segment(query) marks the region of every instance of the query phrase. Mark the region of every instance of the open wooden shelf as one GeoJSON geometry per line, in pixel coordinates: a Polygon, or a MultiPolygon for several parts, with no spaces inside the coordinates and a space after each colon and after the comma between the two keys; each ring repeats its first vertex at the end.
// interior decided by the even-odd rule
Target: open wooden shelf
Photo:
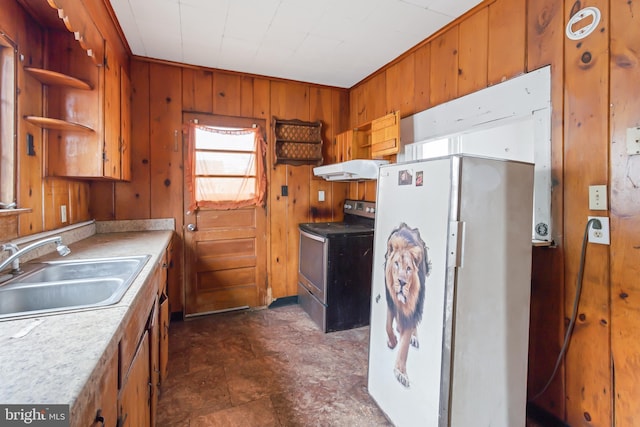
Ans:
{"type": "Polygon", "coordinates": [[[274,117],[272,126],[275,138],[275,164],[288,164],[295,165],[312,164],[317,165],[322,164],[322,141],[321,130],[322,124],[320,121],[314,122],[307,122],[295,119],[293,120],[280,120],[274,117]]]}
{"type": "Polygon", "coordinates": [[[25,116],[24,119],[29,122],[43,128],[49,129],[60,130],[74,131],[91,132],[95,131],[89,127],[80,124],[52,118],[36,116],[25,116]]]}
{"type": "Polygon", "coordinates": [[[24,67],[24,70],[44,84],[48,85],[63,86],[86,90],[93,90],[92,86],[88,83],[80,79],[58,72],[32,67],[24,67]]]}

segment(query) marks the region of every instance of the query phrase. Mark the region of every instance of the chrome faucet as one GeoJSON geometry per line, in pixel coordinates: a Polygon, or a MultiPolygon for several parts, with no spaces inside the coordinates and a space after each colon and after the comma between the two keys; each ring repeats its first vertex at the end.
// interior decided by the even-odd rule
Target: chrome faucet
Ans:
{"type": "Polygon", "coordinates": [[[17,245],[10,243],[1,245],[1,250],[10,252],[10,256],[0,264],[0,272],[11,263],[12,269],[10,274],[19,274],[22,272],[19,264],[19,258],[25,254],[39,247],[49,243],[54,243],[57,245],[56,250],[62,256],[68,255],[71,251],[67,246],[63,244],[60,236],[53,236],[55,237],[46,238],[35,242],[21,249],[18,249],[17,245]]]}

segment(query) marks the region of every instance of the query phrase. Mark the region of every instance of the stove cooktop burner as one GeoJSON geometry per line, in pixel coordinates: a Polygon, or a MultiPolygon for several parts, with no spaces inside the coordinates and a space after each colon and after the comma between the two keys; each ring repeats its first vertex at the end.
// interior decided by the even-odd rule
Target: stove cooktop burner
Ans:
{"type": "Polygon", "coordinates": [[[341,222],[331,222],[329,223],[308,223],[300,224],[299,226],[301,230],[316,234],[323,236],[342,234],[358,234],[373,233],[373,226],[365,224],[356,224],[341,222]]]}

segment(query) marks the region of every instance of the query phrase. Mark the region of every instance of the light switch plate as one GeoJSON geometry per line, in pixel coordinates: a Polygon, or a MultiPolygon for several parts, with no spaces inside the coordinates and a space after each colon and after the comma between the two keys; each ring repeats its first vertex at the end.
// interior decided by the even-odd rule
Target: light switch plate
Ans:
{"type": "Polygon", "coordinates": [[[321,202],[325,201],[325,192],[326,191],[320,190],[318,192],[318,201],[321,202]]]}
{"type": "Polygon", "coordinates": [[[607,185],[589,185],[589,210],[607,210],[607,185]]]}
{"type": "Polygon", "coordinates": [[[66,223],[67,221],[67,207],[66,205],[62,205],[60,206],[61,216],[61,221],[62,223],[66,223]]]}

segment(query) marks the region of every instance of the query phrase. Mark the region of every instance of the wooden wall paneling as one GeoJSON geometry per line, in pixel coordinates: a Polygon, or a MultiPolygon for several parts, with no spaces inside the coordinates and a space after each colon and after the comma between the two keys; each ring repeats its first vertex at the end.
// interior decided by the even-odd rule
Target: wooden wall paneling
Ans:
{"type": "MultiPolygon", "coordinates": [[[[270,108],[271,86],[269,80],[260,78],[253,78],[253,90],[252,94],[253,110],[252,117],[265,119],[269,129],[271,119],[270,108]]],[[[272,157],[268,153],[266,157],[272,157]]],[[[267,141],[269,144],[269,139],[267,136],[267,141]]],[[[268,131],[265,135],[269,135],[268,131]]]]}
{"type": "Polygon", "coordinates": [[[344,217],[343,209],[344,201],[348,198],[349,194],[349,184],[341,182],[331,182],[332,189],[331,194],[331,203],[333,214],[332,221],[342,221],[344,217]]]}
{"type": "Polygon", "coordinates": [[[326,164],[331,163],[332,150],[335,133],[335,126],[332,121],[332,113],[333,103],[332,90],[328,88],[316,87],[310,87],[309,91],[310,95],[310,121],[314,122],[319,120],[322,124],[321,128],[322,146],[322,164],[326,164]]]}
{"type": "MultiPolygon", "coordinates": [[[[564,177],[565,181],[564,234],[566,253],[574,255],[565,258],[565,313],[571,313],[581,250],[582,238],[588,215],[593,213],[588,210],[588,185],[608,183],[608,127],[609,99],[608,95],[609,67],[608,41],[609,33],[609,2],[605,0],[594,0],[588,5],[598,7],[603,15],[597,30],[583,40],[573,41],[565,38],[564,56],[565,60],[565,134],[564,177]]],[[[611,319],[609,295],[609,246],[592,244],[588,247],[580,305],[579,316],[565,360],[566,400],[566,422],[571,425],[610,425],[612,419],[610,329],[611,319]]],[[[582,6],[578,3],[568,0],[565,3],[565,24],[582,6]]]]}
{"type": "Polygon", "coordinates": [[[414,97],[415,111],[418,112],[428,109],[431,105],[430,100],[430,83],[431,53],[431,43],[426,43],[421,46],[413,53],[414,59],[414,88],[415,92],[414,97]]]}
{"type": "Polygon", "coordinates": [[[213,82],[213,110],[214,114],[222,115],[237,116],[241,116],[241,75],[215,72],[213,82]]]}
{"type": "Polygon", "coordinates": [[[85,181],[69,181],[68,186],[69,190],[68,213],[68,218],[69,224],[74,224],[85,221],[90,220],[91,218],[89,207],[90,203],[90,183],[85,181]]]}
{"type": "Polygon", "coordinates": [[[68,205],[69,199],[69,190],[68,181],[57,178],[45,178],[43,182],[44,192],[45,215],[44,220],[44,230],[46,231],[61,227],[69,224],[68,220],[64,224],[61,219],[61,211],[60,207],[63,205],[68,205]]]}
{"type": "Polygon", "coordinates": [[[610,88],[611,110],[610,120],[611,138],[610,150],[611,160],[610,204],[611,230],[611,270],[612,354],[615,371],[614,409],[616,427],[634,427],[640,418],[640,408],[637,402],[640,395],[640,319],[640,285],[637,279],[640,275],[640,198],[637,190],[640,179],[640,155],[632,155],[627,152],[627,128],[640,127],[640,70],[640,5],[636,2],[611,2],[611,63],[610,88]]]}
{"type": "Polygon", "coordinates": [[[182,107],[183,111],[196,112],[213,113],[213,72],[209,70],[201,69],[183,68],[182,73],[182,107]]]}
{"type": "MultiPolygon", "coordinates": [[[[332,121],[333,111],[333,94],[334,90],[328,88],[314,87],[310,87],[310,121],[316,121],[318,120],[322,122],[323,158],[323,163],[327,164],[331,162],[333,140],[335,140],[335,126],[332,121]]],[[[310,169],[309,208],[309,220],[312,222],[326,222],[332,220],[331,190],[332,190],[331,183],[321,178],[313,177],[312,165],[310,169]],[[319,201],[319,192],[324,191],[324,201],[319,201]]]]}
{"type": "MultiPolygon", "coordinates": [[[[271,214],[271,277],[269,281],[274,298],[288,296],[297,294],[297,275],[298,231],[297,224],[303,222],[308,222],[310,167],[306,165],[300,166],[295,166],[280,164],[271,169],[270,202],[271,214]],[[282,196],[281,189],[284,184],[288,187],[288,196],[282,196]]],[[[310,116],[309,89],[307,85],[289,82],[271,81],[271,115],[281,119],[297,119],[308,121],[310,116]]],[[[272,150],[269,155],[273,158],[272,150]]],[[[269,138],[273,138],[270,131],[269,138]]]]}
{"type": "MultiPolygon", "coordinates": [[[[270,254],[269,283],[272,298],[278,298],[287,296],[287,265],[288,259],[294,259],[292,253],[290,257],[287,251],[288,222],[287,213],[288,196],[282,196],[281,187],[287,185],[287,165],[274,165],[274,143],[271,126],[271,117],[269,121],[268,143],[269,147],[267,155],[270,168],[269,197],[269,211],[270,221],[269,225],[270,247],[270,254]]],[[[270,105],[271,115],[280,118],[286,118],[281,116],[287,113],[286,108],[287,87],[285,83],[279,82],[270,82],[270,105]]]]}
{"type": "Polygon", "coordinates": [[[457,97],[458,67],[458,54],[459,26],[455,25],[445,32],[433,39],[431,43],[431,54],[429,96],[430,96],[429,103],[433,106],[449,101],[457,97]]]}
{"type": "Polygon", "coordinates": [[[253,98],[253,78],[249,76],[244,76],[244,75],[240,77],[240,115],[243,117],[253,117],[253,105],[254,107],[253,98]]]}
{"type": "Polygon", "coordinates": [[[640,409],[637,404],[640,393],[640,344],[638,340],[640,333],[640,299],[636,296],[640,295],[640,286],[637,279],[640,275],[640,254],[638,248],[638,236],[640,236],[640,223],[638,214],[625,217],[612,212],[611,221],[611,317],[612,338],[611,346],[615,376],[614,405],[615,427],[632,427],[637,426],[640,415],[640,409]]]}
{"type": "MultiPolygon", "coordinates": [[[[44,223],[45,207],[43,204],[43,189],[42,180],[44,175],[43,170],[44,161],[43,138],[43,130],[35,125],[30,124],[20,119],[18,127],[18,165],[17,198],[19,207],[28,207],[32,209],[32,212],[25,214],[21,214],[18,219],[19,227],[19,234],[22,236],[37,233],[43,231],[44,223]],[[27,156],[25,147],[26,143],[27,133],[33,136],[35,150],[36,156],[27,156]]],[[[19,117],[23,116],[22,112],[24,107],[19,105],[18,110],[19,117]]]]}
{"type": "MultiPolygon", "coordinates": [[[[350,119],[349,115],[350,101],[349,90],[334,90],[332,93],[332,121],[335,132],[332,141],[332,161],[336,163],[338,154],[336,144],[335,146],[336,135],[350,128],[350,119]]],[[[332,208],[332,221],[341,221],[343,218],[343,204],[348,195],[349,188],[349,184],[342,182],[332,182],[330,196],[328,200],[332,208]]]]}
{"type": "MultiPolygon", "coordinates": [[[[299,246],[299,238],[298,223],[310,222],[309,206],[310,202],[310,188],[311,166],[307,165],[295,166],[287,165],[287,184],[289,191],[287,210],[287,250],[288,254],[287,271],[286,295],[297,295],[297,275],[298,267],[297,262],[299,246]]],[[[287,107],[285,111],[287,117],[298,118],[305,121],[310,121],[310,86],[296,83],[287,83],[287,107]]]]}
{"type": "Polygon", "coordinates": [[[90,213],[93,219],[105,221],[108,220],[114,220],[116,216],[115,189],[115,183],[110,181],[91,181],[90,186],[90,213]]]}
{"type": "Polygon", "coordinates": [[[457,96],[462,96],[487,87],[488,47],[488,35],[489,31],[488,24],[488,7],[484,7],[460,22],[459,27],[459,44],[458,67],[459,71],[457,96]]]}
{"type": "Polygon", "coordinates": [[[406,56],[400,61],[387,68],[385,72],[386,88],[386,109],[385,113],[390,113],[396,111],[400,111],[400,116],[403,117],[410,115],[416,112],[415,107],[415,57],[413,53],[406,56]]]}
{"type": "Polygon", "coordinates": [[[182,163],[182,147],[181,68],[160,64],[150,63],[150,103],[150,134],[151,190],[151,218],[175,217],[178,231],[181,229],[183,212],[182,206],[183,180],[181,167],[182,163]]]}
{"type": "Polygon", "coordinates": [[[365,86],[361,83],[356,86],[350,90],[350,115],[349,119],[351,128],[357,127],[360,124],[364,123],[372,119],[367,119],[367,113],[364,92],[365,94],[365,86]]]}
{"type": "Polygon", "coordinates": [[[299,235],[298,224],[302,223],[311,222],[310,206],[311,170],[311,166],[307,165],[295,166],[287,165],[287,183],[289,190],[287,224],[287,250],[288,254],[287,267],[287,272],[286,295],[297,295],[297,283],[299,240],[299,235]]]}
{"type": "Polygon", "coordinates": [[[17,173],[17,199],[20,207],[28,207],[32,209],[31,213],[20,215],[18,219],[19,229],[19,235],[23,236],[43,231],[44,224],[45,208],[43,204],[43,186],[42,182],[46,160],[46,151],[43,129],[25,121],[23,117],[29,114],[34,114],[38,115],[43,113],[43,91],[41,83],[32,76],[24,72],[23,65],[42,67],[43,55],[43,35],[40,29],[31,23],[25,25],[24,29],[14,36],[18,39],[18,53],[25,55],[25,62],[17,65],[17,83],[20,93],[17,109],[17,173]],[[32,135],[34,144],[35,156],[28,156],[26,147],[27,135],[32,135]]]}
{"type": "Polygon", "coordinates": [[[362,200],[364,196],[364,189],[363,184],[356,182],[355,183],[351,182],[349,183],[348,184],[348,193],[347,197],[350,199],[357,200],[362,200]]]}
{"type": "Polygon", "coordinates": [[[150,170],[150,107],[149,101],[150,93],[149,82],[150,84],[149,63],[141,61],[132,61],[131,66],[131,160],[131,182],[119,182],[115,184],[115,219],[146,219],[151,218],[150,170]]]}
{"type": "MultiPolygon", "coordinates": [[[[533,398],[542,389],[553,369],[563,341],[565,330],[564,302],[566,297],[564,290],[564,258],[566,253],[562,239],[555,239],[556,248],[533,248],[533,265],[530,325],[529,366],[528,386],[529,398],[533,398]]],[[[527,62],[528,72],[551,64],[551,99],[552,103],[551,132],[551,170],[553,186],[552,193],[552,222],[555,236],[562,236],[563,224],[563,160],[564,156],[563,139],[564,68],[563,64],[564,28],[563,4],[554,0],[527,1],[527,62]]],[[[548,390],[533,403],[560,419],[564,419],[565,410],[564,381],[564,369],[562,365],[548,390]]]]}
{"type": "Polygon", "coordinates": [[[525,60],[526,44],[526,0],[497,0],[489,5],[489,18],[488,81],[490,85],[501,82],[525,72],[526,68],[525,60]]]}
{"type": "MultiPolygon", "coordinates": [[[[150,209],[151,218],[174,218],[176,232],[182,237],[184,219],[183,214],[183,145],[182,122],[182,68],[168,65],[151,63],[149,67],[149,130],[150,152],[149,156],[150,166],[150,209]]],[[[182,239],[175,239],[174,244],[174,252],[181,255],[175,258],[174,266],[176,277],[183,277],[183,265],[182,260],[183,246],[182,239]]],[[[184,300],[184,286],[178,292],[171,295],[171,311],[182,311],[184,300]]]]}
{"type": "MultiPolygon", "coordinates": [[[[333,109],[333,116],[331,120],[334,128],[334,136],[332,140],[334,150],[332,154],[334,162],[337,156],[335,141],[335,136],[340,133],[345,131],[350,128],[349,123],[349,91],[345,90],[334,90],[331,94],[333,109]]],[[[333,182],[331,185],[331,203],[333,216],[331,221],[342,221],[343,216],[342,207],[349,191],[349,184],[342,182],[333,182]]]]}
{"type": "Polygon", "coordinates": [[[386,98],[386,75],[383,71],[368,79],[364,84],[364,96],[366,108],[366,120],[367,122],[383,116],[387,113],[386,98]]]}

